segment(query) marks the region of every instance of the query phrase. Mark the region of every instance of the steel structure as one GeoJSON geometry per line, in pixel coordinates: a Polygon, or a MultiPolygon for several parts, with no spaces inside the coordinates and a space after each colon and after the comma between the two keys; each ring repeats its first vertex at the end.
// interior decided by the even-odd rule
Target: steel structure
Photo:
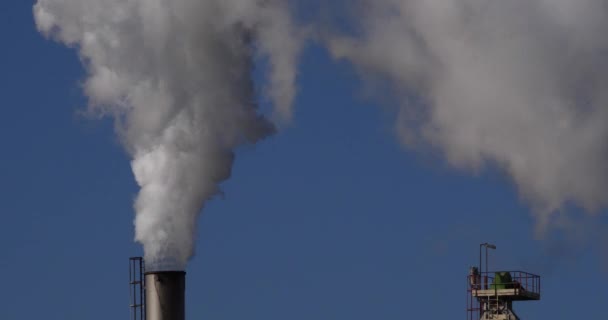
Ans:
{"type": "Polygon", "coordinates": [[[480,272],[477,267],[471,267],[467,280],[467,320],[520,320],[513,308],[514,301],[529,301],[540,300],[541,296],[541,283],[540,276],[522,271],[496,271],[492,272],[486,271],[480,272]]]}
{"type": "Polygon", "coordinates": [[[129,273],[130,297],[131,320],[146,320],[145,311],[145,281],[144,272],[145,268],[143,258],[141,257],[131,257],[129,260],[129,264],[130,268],[129,273]]]}
{"type": "Polygon", "coordinates": [[[132,257],[129,259],[130,269],[129,275],[131,320],[185,320],[185,271],[146,271],[143,257],[132,257]]]}

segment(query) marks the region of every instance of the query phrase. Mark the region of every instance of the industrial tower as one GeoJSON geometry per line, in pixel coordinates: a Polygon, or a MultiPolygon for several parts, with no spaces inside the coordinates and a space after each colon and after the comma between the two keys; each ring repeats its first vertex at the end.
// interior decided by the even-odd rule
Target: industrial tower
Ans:
{"type": "Polygon", "coordinates": [[[185,320],[185,272],[180,270],[154,271],[145,270],[145,260],[141,257],[130,257],[130,296],[131,320],[185,320]]]}
{"type": "Polygon", "coordinates": [[[478,267],[471,267],[467,280],[467,320],[520,320],[513,308],[513,302],[520,301],[540,300],[540,276],[521,271],[488,271],[488,249],[496,249],[496,246],[488,243],[484,243],[480,245],[480,261],[478,267]],[[485,248],[486,253],[485,258],[485,271],[482,267],[482,248],[485,248]]]}

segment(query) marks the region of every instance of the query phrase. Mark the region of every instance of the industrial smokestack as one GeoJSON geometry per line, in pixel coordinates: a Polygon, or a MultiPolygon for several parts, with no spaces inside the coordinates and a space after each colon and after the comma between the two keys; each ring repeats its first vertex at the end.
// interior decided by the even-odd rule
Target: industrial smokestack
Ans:
{"type": "Polygon", "coordinates": [[[146,320],[185,320],[185,271],[160,271],[158,272],[145,272],[145,308],[146,320]]]}

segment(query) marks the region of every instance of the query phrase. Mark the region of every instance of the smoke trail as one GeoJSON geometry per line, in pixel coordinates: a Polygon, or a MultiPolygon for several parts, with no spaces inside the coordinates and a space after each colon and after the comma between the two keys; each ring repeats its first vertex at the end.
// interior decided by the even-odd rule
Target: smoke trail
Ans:
{"type": "Polygon", "coordinates": [[[608,27],[608,4],[603,0],[514,0],[508,1],[486,0],[364,0],[357,3],[362,7],[355,20],[354,35],[328,36],[327,42],[333,56],[350,60],[359,67],[363,76],[381,77],[393,84],[400,103],[396,129],[403,142],[411,146],[422,142],[443,150],[450,164],[458,168],[477,171],[489,164],[501,167],[513,178],[522,196],[534,206],[540,231],[549,225],[564,206],[574,204],[592,212],[607,204],[608,174],[607,170],[608,112],[608,38],[604,35],[608,27]]]}
{"type": "Polygon", "coordinates": [[[89,74],[83,87],[90,102],[89,111],[114,116],[118,133],[132,158],[133,173],[141,189],[135,202],[136,218],[136,240],[143,244],[148,269],[182,269],[192,254],[196,219],[206,200],[219,192],[218,184],[229,177],[234,156],[232,150],[239,145],[256,142],[273,132],[274,126],[256,112],[254,91],[250,74],[255,53],[267,57],[270,65],[268,95],[274,101],[276,119],[288,122],[295,93],[294,80],[299,45],[285,1],[219,0],[38,0],[33,9],[38,30],[78,50],[89,74]]]}

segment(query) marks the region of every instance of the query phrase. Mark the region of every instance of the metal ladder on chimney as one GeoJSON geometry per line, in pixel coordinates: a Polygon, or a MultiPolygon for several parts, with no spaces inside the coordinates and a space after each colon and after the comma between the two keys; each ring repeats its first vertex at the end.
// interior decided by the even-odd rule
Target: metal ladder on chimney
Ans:
{"type": "Polygon", "coordinates": [[[144,261],[142,257],[132,257],[129,259],[130,269],[130,279],[129,283],[130,289],[130,300],[131,320],[146,320],[145,309],[145,278],[144,274],[145,270],[144,261]]]}

